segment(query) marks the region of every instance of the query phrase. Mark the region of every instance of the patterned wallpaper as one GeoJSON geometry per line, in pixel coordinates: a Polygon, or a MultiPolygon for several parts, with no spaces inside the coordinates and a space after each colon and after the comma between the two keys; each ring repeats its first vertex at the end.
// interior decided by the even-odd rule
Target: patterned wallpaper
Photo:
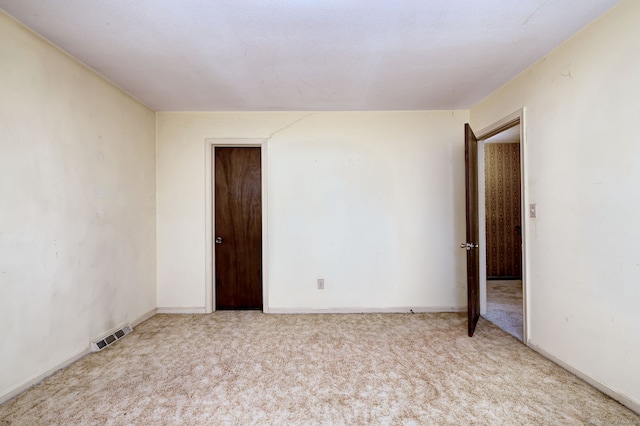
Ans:
{"type": "Polygon", "coordinates": [[[521,245],[520,178],[520,148],[518,143],[487,143],[485,147],[485,181],[487,256],[487,278],[521,278],[521,245]]]}

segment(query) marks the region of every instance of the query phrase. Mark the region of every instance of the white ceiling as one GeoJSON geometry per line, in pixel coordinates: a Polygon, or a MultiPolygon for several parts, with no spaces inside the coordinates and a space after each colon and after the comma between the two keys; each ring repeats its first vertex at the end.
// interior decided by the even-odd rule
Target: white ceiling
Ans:
{"type": "Polygon", "coordinates": [[[498,88],[615,4],[616,0],[0,0],[0,8],[86,64],[153,109],[168,111],[381,110],[468,109],[498,88]]]}

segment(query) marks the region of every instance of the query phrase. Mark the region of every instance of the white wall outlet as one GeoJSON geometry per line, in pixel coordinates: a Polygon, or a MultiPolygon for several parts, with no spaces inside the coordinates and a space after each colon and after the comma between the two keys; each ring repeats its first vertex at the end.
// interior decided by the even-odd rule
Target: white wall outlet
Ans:
{"type": "Polygon", "coordinates": [[[319,290],[323,290],[324,288],[324,279],[321,279],[321,278],[317,280],[317,287],[319,290]]]}

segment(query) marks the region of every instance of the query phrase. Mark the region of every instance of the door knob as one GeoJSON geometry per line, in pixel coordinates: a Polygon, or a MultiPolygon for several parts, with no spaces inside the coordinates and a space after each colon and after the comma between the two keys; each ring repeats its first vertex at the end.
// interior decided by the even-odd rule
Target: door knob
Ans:
{"type": "Polygon", "coordinates": [[[216,237],[215,242],[217,244],[222,244],[223,240],[222,237],[216,237]]]}
{"type": "Polygon", "coordinates": [[[460,248],[466,249],[468,251],[474,248],[478,248],[479,246],[478,244],[468,243],[460,243],[460,248]]]}

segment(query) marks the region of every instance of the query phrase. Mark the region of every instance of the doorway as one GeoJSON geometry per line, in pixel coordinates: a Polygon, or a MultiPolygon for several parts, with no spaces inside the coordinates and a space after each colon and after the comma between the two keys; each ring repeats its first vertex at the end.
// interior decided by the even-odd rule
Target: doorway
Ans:
{"type": "Polygon", "coordinates": [[[267,233],[268,213],[268,196],[267,192],[268,182],[268,140],[255,138],[205,138],[203,147],[205,170],[205,190],[204,197],[205,229],[204,239],[205,245],[205,261],[204,270],[205,274],[204,287],[205,302],[204,313],[211,313],[215,311],[217,306],[216,295],[216,262],[215,225],[215,149],[228,147],[245,148],[257,148],[260,152],[261,202],[261,227],[262,231],[261,240],[261,247],[262,265],[261,272],[262,294],[262,312],[269,313],[268,282],[268,237],[267,233]]]}
{"type": "Polygon", "coordinates": [[[525,165],[525,110],[521,109],[488,127],[478,132],[478,170],[479,214],[480,230],[479,234],[480,300],[480,314],[527,345],[528,339],[527,314],[526,221],[525,216],[527,201],[525,165]]]}
{"type": "Polygon", "coordinates": [[[521,191],[520,125],[516,125],[484,140],[484,174],[486,249],[486,312],[484,317],[523,342],[522,244],[521,191]]]}

